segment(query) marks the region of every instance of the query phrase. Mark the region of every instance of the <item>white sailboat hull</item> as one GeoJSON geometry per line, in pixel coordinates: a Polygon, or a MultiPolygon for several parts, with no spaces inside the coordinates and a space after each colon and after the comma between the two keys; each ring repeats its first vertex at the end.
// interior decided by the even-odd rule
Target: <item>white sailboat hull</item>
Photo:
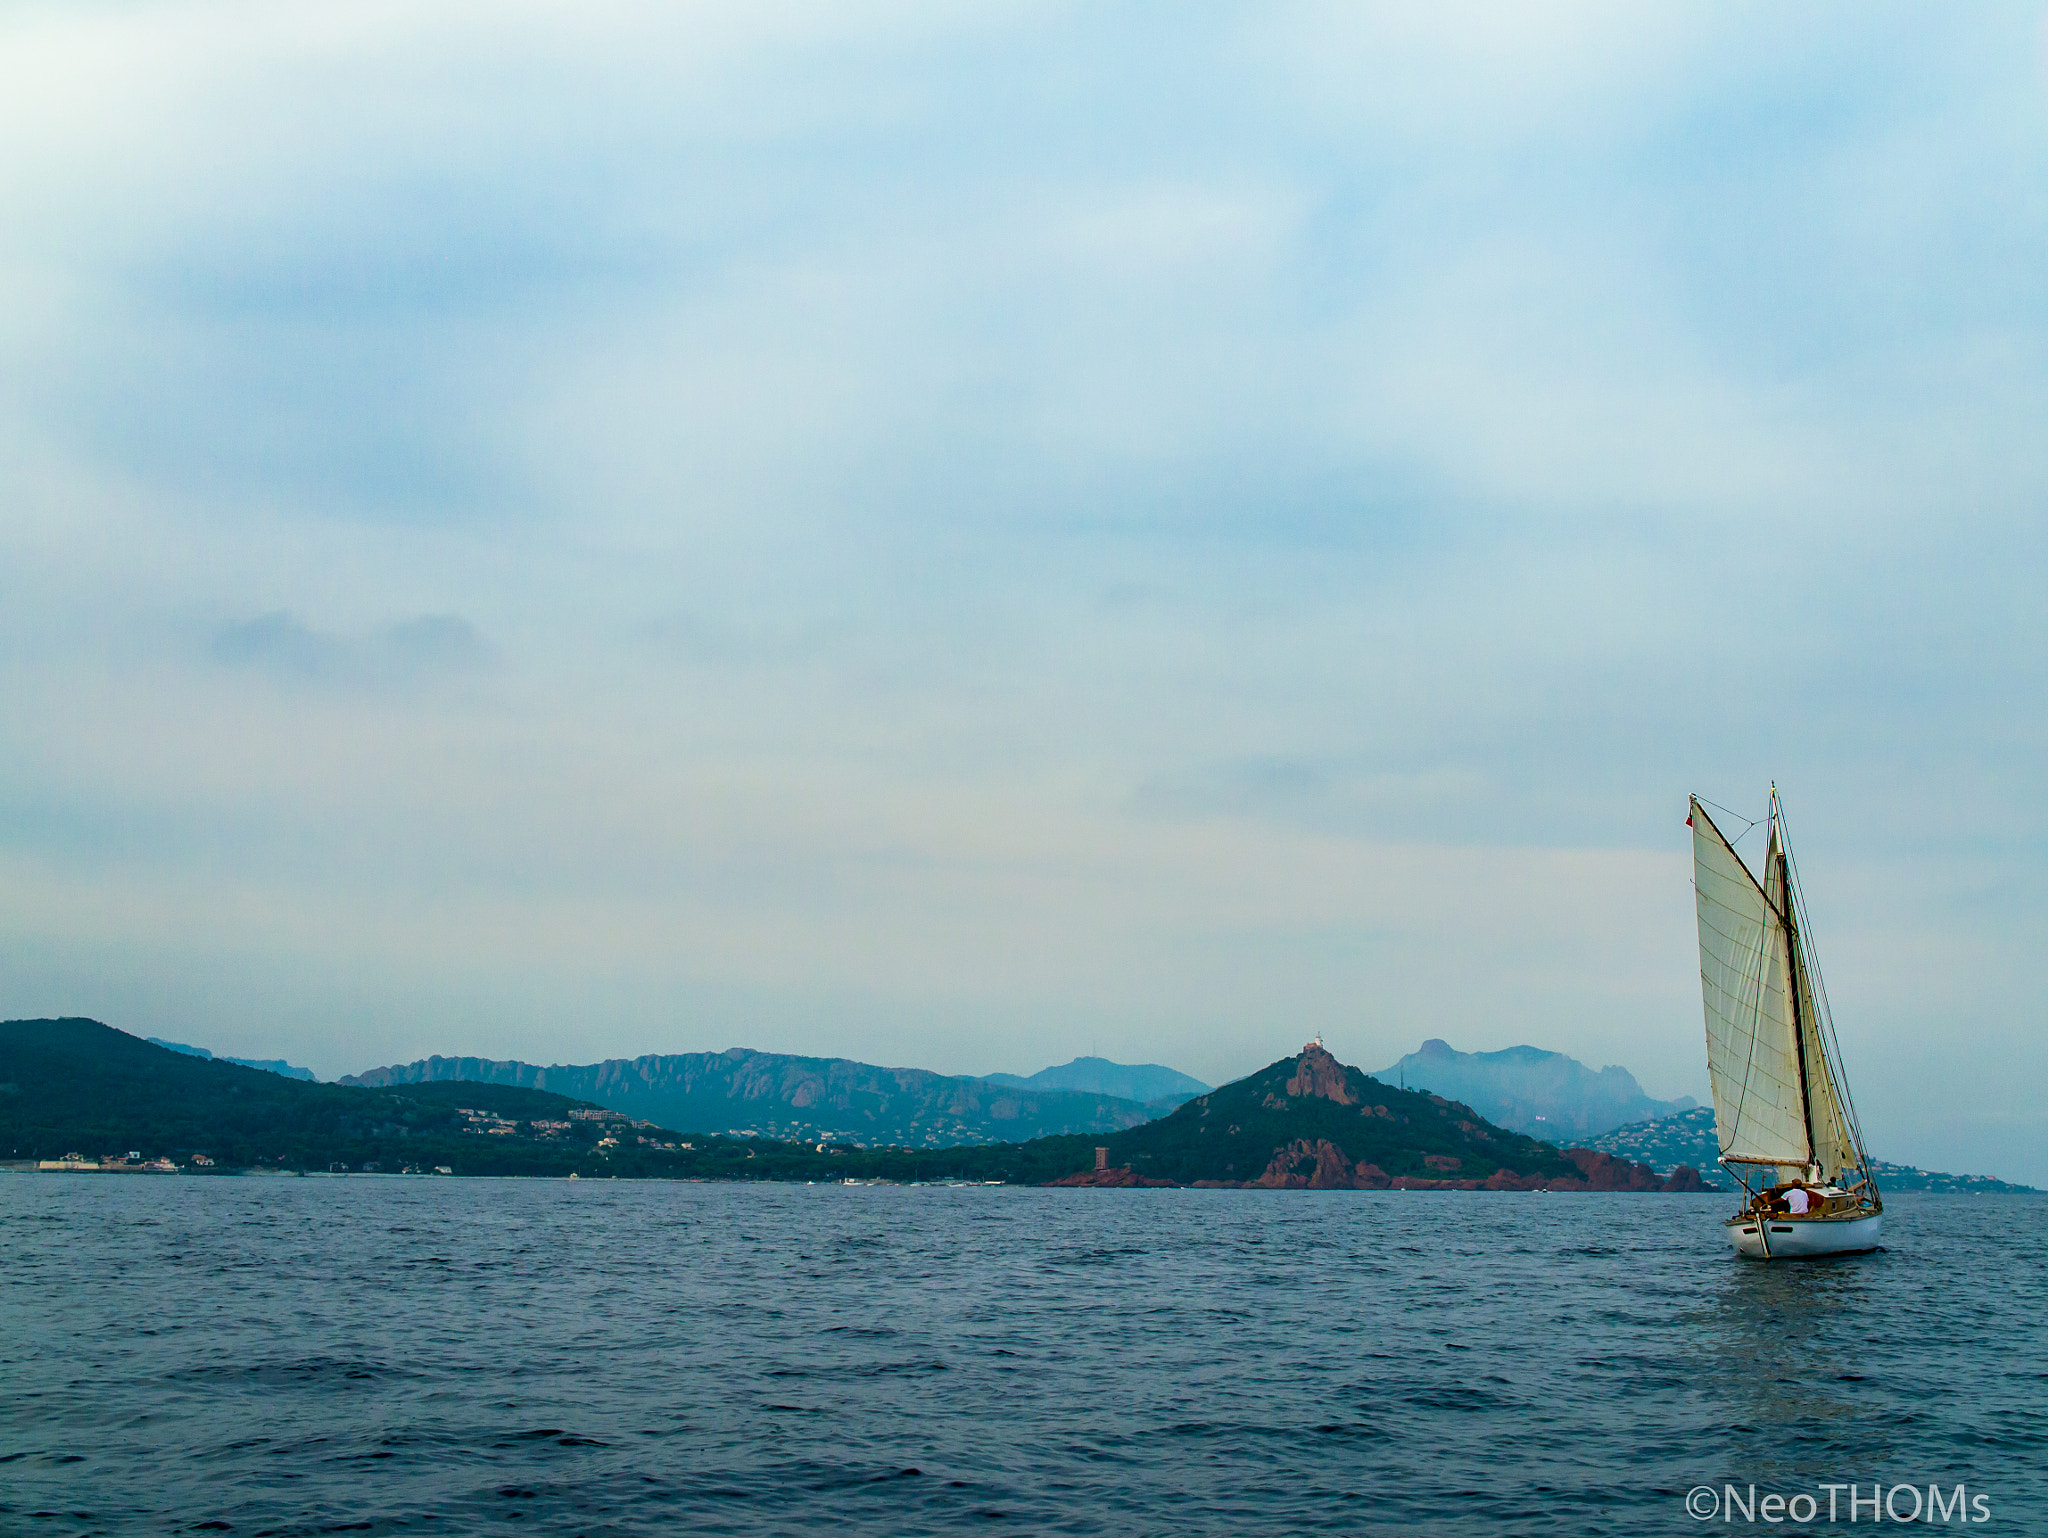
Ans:
{"type": "Polygon", "coordinates": [[[1880,1247],[1882,1212],[1859,1216],[1818,1219],[1778,1215],[1762,1219],[1747,1213],[1728,1221],[1727,1230],[1731,1242],[1742,1256],[1758,1259],[1780,1259],[1863,1253],[1880,1247]]]}

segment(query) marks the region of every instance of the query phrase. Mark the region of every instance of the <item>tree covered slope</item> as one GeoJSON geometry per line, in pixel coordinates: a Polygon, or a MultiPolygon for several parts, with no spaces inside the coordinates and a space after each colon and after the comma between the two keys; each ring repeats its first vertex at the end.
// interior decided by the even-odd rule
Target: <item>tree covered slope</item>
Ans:
{"type": "Polygon", "coordinates": [[[1073,1088],[1017,1085],[914,1069],[880,1067],[847,1059],[802,1057],[736,1048],[716,1053],[656,1054],[583,1065],[549,1065],[468,1057],[437,1057],[367,1071],[340,1081],[356,1087],[393,1088],[428,1082],[475,1082],[549,1090],[688,1132],[814,1141],[820,1138],[886,1146],[937,1148],[969,1143],[1012,1142],[1061,1133],[1109,1133],[1141,1123],[1155,1112],[1132,1100],[1073,1088]]]}

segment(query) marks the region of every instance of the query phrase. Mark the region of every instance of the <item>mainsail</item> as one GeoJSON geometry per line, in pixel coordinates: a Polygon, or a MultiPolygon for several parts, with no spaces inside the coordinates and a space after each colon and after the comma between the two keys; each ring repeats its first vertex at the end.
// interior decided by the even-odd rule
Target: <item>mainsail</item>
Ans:
{"type": "Polygon", "coordinates": [[[1696,798],[1692,803],[1696,896],[1710,1084],[1723,1159],[1737,1162],[1804,1167],[1813,1161],[1805,1089],[1791,983],[1793,953],[1781,914],[1696,798]]]}

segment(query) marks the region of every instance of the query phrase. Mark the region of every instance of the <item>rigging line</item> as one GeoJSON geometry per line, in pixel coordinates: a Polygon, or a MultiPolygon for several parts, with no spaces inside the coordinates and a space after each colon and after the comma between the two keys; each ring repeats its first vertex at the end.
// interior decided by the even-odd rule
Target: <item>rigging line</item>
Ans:
{"type": "Polygon", "coordinates": [[[1867,1180],[1870,1161],[1858,1114],[1848,1084],[1840,1046],[1827,997],[1816,946],[1812,941],[1803,889],[1795,858],[1791,855],[1788,839],[1786,851],[1793,889],[1790,895],[1796,905],[1802,933],[1810,959],[1809,978],[1830,1054],[1826,1064],[1830,1079],[1867,1180]]]}
{"type": "MultiPolygon", "coordinates": [[[[1695,796],[1701,805],[1723,812],[1732,819],[1745,822],[1744,832],[1735,837],[1739,839],[1758,826],[1762,819],[1749,819],[1739,812],[1703,798],[1695,796]]],[[[1737,840],[1728,840],[1731,846],[1737,840]]]]}
{"type": "Polygon", "coordinates": [[[1839,1064],[1840,1044],[1830,1016],[1822,1015],[1816,1037],[1824,1042],[1828,1060],[1826,1064],[1828,1083],[1834,1097],[1834,1124],[1830,1129],[1832,1135],[1849,1143],[1849,1157],[1860,1172],[1866,1170],[1869,1162],[1853,1100],[1839,1064]]]}
{"type": "MultiPolygon", "coordinates": [[[[1835,1098],[1836,1130],[1849,1140],[1859,1186],[1867,1188],[1874,1199],[1877,1193],[1873,1164],[1843,1067],[1840,1042],[1826,998],[1824,979],[1819,976],[1818,960],[1816,955],[1809,970],[1812,995],[1818,1017],[1818,1035],[1824,1034],[1828,1082],[1835,1098]]],[[[1803,918],[1805,905],[1795,866],[1793,874],[1795,893],[1803,918]]]]}
{"type": "Polygon", "coordinates": [[[1761,823],[1761,817],[1745,817],[1733,807],[1722,807],[1718,801],[1709,801],[1704,797],[1693,797],[1703,807],[1708,807],[1725,814],[1743,824],[1743,831],[1734,838],[1721,834],[1722,842],[1732,850],[1757,830],[1757,823],[1761,823]]]}

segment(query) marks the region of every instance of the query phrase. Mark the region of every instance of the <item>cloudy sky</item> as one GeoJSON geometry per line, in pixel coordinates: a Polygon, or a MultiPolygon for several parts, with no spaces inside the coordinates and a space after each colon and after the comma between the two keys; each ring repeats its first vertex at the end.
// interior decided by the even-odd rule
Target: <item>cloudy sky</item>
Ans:
{"type": "Polygon", "coordinates": [[[1463,6],[15,4],[0,26],[0,1014],[66,1014],[336,1074],[440,1051],[556,1061],[746,1045],[964,1072],[1027,1071],[1089,1051],[1228,1079],[1321,1035],[1367,1069],[1438,1035],[1467,1050],[1530,1042],[1634,1070],[1653,1094],[1705,1093],[1685,795],[1760,816],[1772,777],[1783,786],[1853,1084],[1879,1156],[2048,1182],[2042,596],[2048,575],[2048,30],[2042,6],[1463,6]]]}

